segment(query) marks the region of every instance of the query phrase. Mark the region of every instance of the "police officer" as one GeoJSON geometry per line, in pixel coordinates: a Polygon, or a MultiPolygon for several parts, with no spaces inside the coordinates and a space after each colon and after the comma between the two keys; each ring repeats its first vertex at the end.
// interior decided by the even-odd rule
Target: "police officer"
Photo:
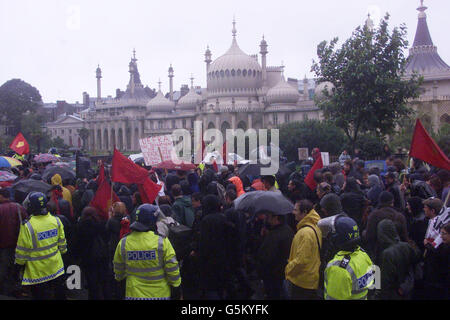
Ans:
{"type": "Polygon", "coordinates": [[[130,300],[140,300],[171,299],[171,287],[173,291],[172,297],[178,298],[180,294],[179,288],[181,283],[180,272],[174,249],[168,239],[157,234],[156,229],[156,223],[159,212],[159,207],[149,204],[144,204],[139,206],[136,212],[136,221],[130,225],[131,233],[121,239],[116,249],[114,257],[114,267],[115,279],[120,281],[126,278],[126,288],[125,299],[130,300]]]}
{"type": "Polygon", "coordinates": [[[332,240],[335,246],[339,251],[327,265],[324,276],[324,296],[326,300],[366,300],[369,288],[374,282],[374,267],[372,262],[368,255],[359,247],[360,236],[358,226],[354,220],[345,216],[341,216],[336,219],[335,224],[335,231],[332,235],[332,240]]]}
{"type": "Polygon", "coordinates": [[[19,272],[24,271],[23,276],[21,281],[22,285],[30,285],[32,295],[34,299],[65,299],[64,292],[64,277],[60,277],[64,274],[64,267],[61,255],[67,252],[67,248],[63,225],[58,217],[52,216],[47,210],[47,197],[42,193],[38,192],[34,192],[29,195],[27,208],[29,213],[31,213],[31,218],[21,225],[16,248],[15,263],[19,272]]]}

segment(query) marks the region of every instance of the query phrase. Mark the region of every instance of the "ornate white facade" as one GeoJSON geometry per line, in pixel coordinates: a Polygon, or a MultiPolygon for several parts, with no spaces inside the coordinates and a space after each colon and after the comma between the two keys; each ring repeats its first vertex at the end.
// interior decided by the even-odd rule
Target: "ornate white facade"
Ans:
{"type": "Polygon", "coordinates": [[[139,151],[139,138],[170,133],[175,129],[182,128],[193,130],[194,121],[202,121],[204,128],[217,128],[223,131],[230,128],[255,129],[275,127],[285,122],[300,121],[307,119],[319,119],[320,113],[307,92],[308,86],[307,79],[304,80],[305,94],[300,94],[297,81],[286,81],[283,74],[283,66],[266,66],[267,51],[268,44],[263,38],[260,45],[261,64],[257,55],[248,55],[239,48],[236,37],[235,21],[233,23],[232,42],[228,51],[213,61],[211,52],[208,47],[205,54],[207,81],[206,88],[195,88],[191,78],[191,87],[188,93],[177,100],[173,100],[173,67],[169,67],[169,83],[170,91],[167,99],[160,88],[155,97],[150,98],[141,83],[135,54],[129,64],[130,80],[124,95],[112,101],[106,101],[101,98],[101,70],[97,67],[97,92],[98,98],[95,107],[82,114],[86,126],[90,131],[89,150],[110,151],[114,146],[123,151],[139,151]]]}

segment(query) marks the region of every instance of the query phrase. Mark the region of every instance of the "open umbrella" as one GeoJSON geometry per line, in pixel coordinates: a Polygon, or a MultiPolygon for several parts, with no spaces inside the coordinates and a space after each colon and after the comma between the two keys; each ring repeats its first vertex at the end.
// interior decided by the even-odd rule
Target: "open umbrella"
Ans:
{"type": "Polygon", "coordinates": [[[290,201],[279,192],[265,191],[251,191],[253,192],[248,192],[234,200],[234,206],[236,210],[240,210],[255,214],[263,212],[270,212],[279,215],[285,215],[293,212],[294,206],[290,201]]]}
{"type": "Polygon", "coordinates": [[[27,180],[21,180],[18,182],[12,185],[12,189],[16,191],[22,192],[27,194],[33,191],[39,192],[46,193],[50,190],[52,186],[48,184],[43,181],[30,179],[25,179],[27,180]]]}
{"type": "Polygon", "coordinates": [[[238,169],[239,176],[243,177],[246,176],[257,177],[261,175],[261,168],[268,167],[270,167],[270,164],[264,165],[259,163],[251,164],[253,163],[249,163],[242,166],[238,169]]]}
{"type": "Polygon", "coordinates": [[[17,176],[8,171],[0,171],[0,182],[13,181],[18,178],[17,177],[17,176]]]}
{"type": "Polygon", "coordinates": [[[14,158],[10,157],[0,156],[0,168],[7,168],[14,167],[22,165],[22,163],[18,160],[14,158]]]}
{"type": "Polygon", "coordinates": [[[175,170],[188,171],[196,168],[196,165],[187,162],[181,161],[177,161],[176,163],[171,160],[166,160],[154,166],[153,167],[153,168],[166,169],[171,170],[175,170]]]}
{"type": "Polygon", "coordinates": [[[40,154],[35,156],[33,160],[38,163],[42,163],[55,161],[59,161],[59,158],[51,154],[46,153],[44,154],[40,154]]]}
{"type": "Polygon", "coordinates": [[[54,176],[52,175],[58,174],[61,176],[62,180],[71,180],[76,178],[76,174],[75,173],[70,167],[66,166],[48,166],[44,171],[42,175],[42,179],[45,181],[50,181],[50,179],[54,176]]]}

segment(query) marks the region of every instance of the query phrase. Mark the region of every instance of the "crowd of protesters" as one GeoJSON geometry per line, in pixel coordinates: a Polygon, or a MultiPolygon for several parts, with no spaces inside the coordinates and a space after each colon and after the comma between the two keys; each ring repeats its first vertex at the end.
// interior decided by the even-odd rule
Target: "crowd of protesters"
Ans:
{"type": "MultiPolygon", "coordinates": [[[[330,218],[346,215],[356,221],[362,235],[360,245],[381,270],[381,287],[370,294],[370,299],[447,299],[450,285],[449,269],[450,219],[445,204],[449,197],[450,173],[446,170],[432,167],[414,158],[408,163],[389,154],[385,160],[387,171],[382,173],[378,167],[366,168],[364,160],[343,152],[338,161],[314,172],[314,181],[317,186],[313,191],[305,182],[305,165],[311,167],[312,161],[305,161],[300,169],[284,164],[292,169],[288,174],[269,176],[248,176],[239,174],[238,165],[204,165],[190,171],[164,170],[149,170],[150,179],[163,186],[154,204],[161,208],[155,232],[170,238],[169,226],[184,225],[193,231],[185,242],[174,245],[181,272],[181,298],[186,299],[320,299],[319,290],[323,285],[324,268],[333,255],[327,236],[331,233],[330,218]],[[286,216],[268,212],[253,216],[235,209],[233,203],[238,197],[255,190],[281,193],[294,204],[294,211],[286,216]]],[[[143,203],[136,185],[112,183],[112,188],[120,200],[111,206],[108,220],[104,221],[90,203],[99,187],[96,181],[98,173],[92,171],[85,179],[63,179],[57,174],[45,181],[52,186],[47,194],[49,201],[46,209],[53,215],[57,215],[63,224],[67,245],[67,253],[63,255],[64,266],[77,265],[81,267],[84,287],[88,290],[88,299],[124,299],[125,283],[114,279],[113,258],[120,239],[130,231],[129,226],[135,221],[137,208],[143,203]]],[[[19,297],[27,294],[25,287],[20,287],[14,267],[14,255],[20,223],[28,218],[26,193],[16,192],[12,186],[2,185],[0,192],[0,294],[19,297]]],[[[23,165],[12,169],[19,179],[41,180],[45,166],[24,160],[23,165]]],[[[57,297],[70,297],[70,290],[66,290],[57,297]]],[[[109,170],[106,164],[106,176],[109,180],[109,170]]]]}

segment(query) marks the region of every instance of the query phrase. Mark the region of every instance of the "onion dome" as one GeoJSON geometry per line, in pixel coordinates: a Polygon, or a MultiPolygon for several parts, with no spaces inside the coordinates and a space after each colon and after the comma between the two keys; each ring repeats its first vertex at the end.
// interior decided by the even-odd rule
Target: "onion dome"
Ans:
{"type": "Polygon", "coordinates": [[[268,90],[267,95],[267,100],[270,104],[281,103],[291,103],[296,104],[300,97],[299,91],[285,81],[284,76],[282,76],[280,81],[275,86],[268,90]]]}
{"type": "MultiPolygon", "coordinates": [[[[248,55],[239,48],[236,39],[236,28],[233,26],[233,38],[231,46],[225,54],[217,58],[209,67],[207,77],[207,84],[209,92],[217,93],[243,91],[256,91],[257,88],[262,76],[262,69],[257,60],[257,58],[248,55]]],[[[233,20],[233,25],[236,23],[233,20]]]]}
{"type": "Polygon", "coordinates": [[[197,105],[201,98],[202,97],[198,94],[196,92],[193,85],[193,79],[191,76],[191,87],[188,93],[184,96],[180,98],[177,104],[177,109],[182,110],[190,110],[195,109],[197,105]]]}
{"type": "Polygon", "coordinates": [[[174,102],[164,97],[163,93],[162,93],[160,87],[157,94],[157,95],[147,103],[147,110],[151,112],[170,112],[174,109],[175,105],[174,102]]]}
{"type": "Polygon", "coordinates": [[[334,84],[328,81],[324,81],[326,82],[322,82],[317,85],[314,92],[315,98],[316,99],[321,100],[325,98],[323,91],[326,90],[330,96],[333,92],[334,87],[335,88],[334,84]]]}

